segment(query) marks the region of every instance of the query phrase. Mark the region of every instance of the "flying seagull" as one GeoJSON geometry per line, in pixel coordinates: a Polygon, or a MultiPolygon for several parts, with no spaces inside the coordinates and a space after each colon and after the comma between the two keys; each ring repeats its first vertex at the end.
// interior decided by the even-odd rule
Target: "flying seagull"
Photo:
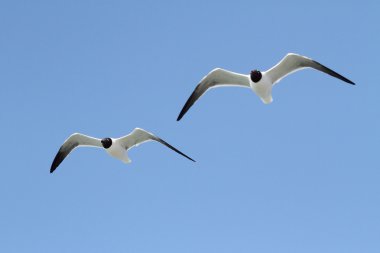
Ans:
{"type": "Polygon", "coordinates": [[[145,142],[150,141],[156,141],[166,146],[185,157],[194,162],[194,160],[188,156],[153,134],[146,131],[140,128],[135,128],[131,133],[123,137],[117,138],[107,138],[99,139],[84,135],[79,133],[75,133],[70,136],[64,143],[59,150],[51,166],[50,173],[52,173],[69,154],[73,150],[77,147],[84,146],[104,148],[109,155],[122,161],[125,163],[130,163],[131,161],[127,155],[127,151],[131,148],[145,142]]]}
{"type": "Polygon", "coordinates": [[[195,102],[208,90],[215,87],[232,86],[238,86],[248,88],[250,88],[259,96],[263,103],[268,104],[272,102],[272,87],[284,77],[299,70],[306,68],[313,68],[323,72],[350,84],[354,85],[355,83],[321,64],[307,57],[292,53],[288,53],[278,64],[266,71],[252,70],[249,75],[240,74],[219,68],[214,69],[203,78],[197,86],[183,107],[177,119],[178,122],[195,102]]]}

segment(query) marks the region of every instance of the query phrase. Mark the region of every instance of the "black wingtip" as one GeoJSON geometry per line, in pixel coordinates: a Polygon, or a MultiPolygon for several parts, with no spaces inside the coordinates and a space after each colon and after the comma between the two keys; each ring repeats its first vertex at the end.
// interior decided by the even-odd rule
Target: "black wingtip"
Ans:
{"type": "Polygon", "coordinates": [[[50,173],[53,173],[65,158],[65,157],[69,154],[64,152],[62,147],[61,147],[55,157],[53,161],[50,169],[50,173]]]}
{"type": "Polygon", "coordinates": [[[57,162],[58,161],[54,160],[52,165],[50,169],[50,173],[53,173],[55,171],[59,164],[58,165],[56,164],[57,162]]]}
{"type": "Polygon", "coordinates": [[[348,83],[352,85],[357,85],[355,83],[348,79],[342,76],[341,75],[342,78],[337,77],[343,81],[346,81],[344,82],[348,83]]]}
{"type": "Polygon", "coordinates": [[[197,162],[195,160],[185,154],[178,150],[174,150],[176,151],[180,154],[182,155],[193,162],[197,162]]]}
{"type": "Polygon", "coordinates": [[[330,75],[343,81],[352,85],[356,85],[356,84],[347,78],[343,76],[329,68],[314,60],[311,60],[315,63],[320,67],[323,69],[317,69],[330,75]]]}
{"type": "Polygon", "coordinates": [[[182,109],[178,117],[177,116],[177,121],[180,121],[187,112],[191,107],[194,103],[196,101],[191,101],[192,96],[191,96],[186,103],[182,109]]]}
{"type": "Polygon", "coordinates": [[[183,107],[177,118],[177,121],[180,121],[185,114],[191,106],[187,106],[189,105],[189,101],[191,97],[191,95],[188,100],[183,107]]]}
{"type": "Polygon", "coordinates": [[[196,161],[176,148],[171,145],[162,139],[156,136],[154,136],[154,140],[157,141],[171,149],[181,155],[190,160],[194,162],[196,162],[196,161]]]}
{"type": "Polygon", "coordinates": [[[206,90],[202,91],[201,88],[202,88],[201,83],[197,85],[197,86],[189,97],[188,99],[181,110],[178,117],[177,116],[177,121],[180,121],[182,118],[188,111],[197,100],[205,91],[206,90]]]}
{"type": "Polygon", "coordinates": [[[348,79],[342,76],[344,78],[338,78],[341,79],[342,81],[346,81],[344,82],[348,83],[352,85],[357,85],[355,83],[348,79]]]}

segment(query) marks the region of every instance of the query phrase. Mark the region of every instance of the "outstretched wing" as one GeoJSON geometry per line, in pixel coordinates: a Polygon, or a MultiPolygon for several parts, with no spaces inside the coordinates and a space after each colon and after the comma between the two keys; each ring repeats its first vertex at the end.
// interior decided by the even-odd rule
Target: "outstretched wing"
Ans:
{"type": "Polygon", "coordinates": [[[194,160],[182,152],[172,146],[160,138],[151,133],[144,130],[140,128],[135,128],[129,135],[122,137],[119,139],[124,147],[128,150],[129,149],[142,143],[149,141],[156,141],[166,146],[176,152],[189,159],[190,160],[195,162],[194,160]]]}
{"type": "Polygon", "coordinates": [[[178,122],[190,108],[208,89],[213,88],[219,86],[240,86],[249,88],[250,84],[248,75],[245,75],[233,72],[218,68],[212,70],[209,74],[205,76],[197,86],[191,95],[188,99],[181,111],[177,119],[178,122]]]}
{"type": "Polygon", "coordinates": [[[301,69],[310,67],[320,71],[337,78],[343,81],[354,85],[354,82],[353,82],[332,70],[321,64],[309,58],[297,54],[289,53],[276,65],[267,71],[266,73],[274,84],[278,82],[283,78],[288,75],[301,69]]]}
{"type": "Polygon", "coordinates": [[[79,146],[81,146],[102,147],[101,140],[88,136],[78,133],[74,133],[68,138],[60,148],[56,156],[55,157],[51,166],[50,173],[54,172],[54,171],[60,164],[70,153],[72,150],[79,146]]]}

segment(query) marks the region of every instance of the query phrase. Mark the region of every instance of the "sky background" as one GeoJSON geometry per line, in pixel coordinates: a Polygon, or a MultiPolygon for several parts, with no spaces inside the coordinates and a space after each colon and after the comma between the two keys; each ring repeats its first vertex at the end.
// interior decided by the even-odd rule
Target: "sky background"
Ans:
{"type": "Polygon", "coordinates": [[[0,1],[0,119],[1,130],[0,209],[0,252],[40,252],[165,252],[219,252],[303,253],[308,252],[380,252],[380,108],[379,59],[380,32],[379,1],[298,1],[201,1],[0,1]],[[254,69],[266,70],[275,64],[289,51],[313,58],[357,83],[354,87],[317,71],[307,70],[289,76],[273,89],[273,104],[264,105],[256,95],[248,89],[234,88],[214,89],[203,96],[189,111],[180,122],[175,122],[179,112],[200,79],[216,66],[245,74],[254,69]],[[137,126],[156,134],[198,161],[193,163],[159,144],[151,142],[129,151],[132,163],[128,165],[110,157],[102,150],[86,148],[76,149],[53,174],[49,173],[51,163],[59,148],[70,134],[78,132],[97,137],[119,137],[127,134],[137,126]]]}

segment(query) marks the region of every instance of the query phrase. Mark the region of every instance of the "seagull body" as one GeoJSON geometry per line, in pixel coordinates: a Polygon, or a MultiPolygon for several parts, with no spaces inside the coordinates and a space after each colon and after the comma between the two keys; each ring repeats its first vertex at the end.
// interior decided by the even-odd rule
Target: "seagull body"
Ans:
{"type": "Polygon", "coordinates": [[[272,102],[273,101],[272,94],[272,82],[268,75],[264,74],[266,73],[264,72],[261,79],[256,83],[254,82],[249,78],[248,77],[250,88],[259,96],[263,103],[268,104],[272,102]]]}
{"type": "Polygon", "coordinates": [[[129,159],[127,151],[124,145],[123,146],[123,141],[122,141],[119,139],[111,138],[112,143],[111,147],[107,148],[106,151],[109,155],[115,158],[120,160],[125,163],[131,163],[131,160],[129,159]]]}
{"type": "Polygon", "coordinates": [[[353,82],[321,64],[307,57],[292,53],[289,53],[277,64],[268,70],[262,72],[258,70],[254,70],[248,75],[233,72],[219,68],[214,69],[201,80],[183,107],[177,119],[178,122],[195,102],[208,90],[212,88],[226,86],[238,86],[252,89],[255,94],[261,99],[263,103],[268,104],[272,103],[273,100],[272,95],[272,89],[275,84],[288,75],[304,68],[313,68],[330,75],[350,84],[354,85],[353,82]]]}
{"type": "Polygon", "coordinates": [[[100,139],[92,137],[78,133],[72,134],[64,143],[59,150],[56,156],[53,161],[50,171],[51,174],[69,154],[73,150],[78,147],[86,146],[91,147],[104,148],[109,155],[115,158],[120,160],[125,163],[130,163],[131,161],[128,156],[127,151],[132,148],[142,143],[150,141],[156,141],[168,147],[174,151],[191,160],[195,162],[193,159],[188,156],[172,146],[160,138],[151,133],[139,128],[135,128],[131,133],[125,136],[118,138],[106,138],[100,139]]]}

